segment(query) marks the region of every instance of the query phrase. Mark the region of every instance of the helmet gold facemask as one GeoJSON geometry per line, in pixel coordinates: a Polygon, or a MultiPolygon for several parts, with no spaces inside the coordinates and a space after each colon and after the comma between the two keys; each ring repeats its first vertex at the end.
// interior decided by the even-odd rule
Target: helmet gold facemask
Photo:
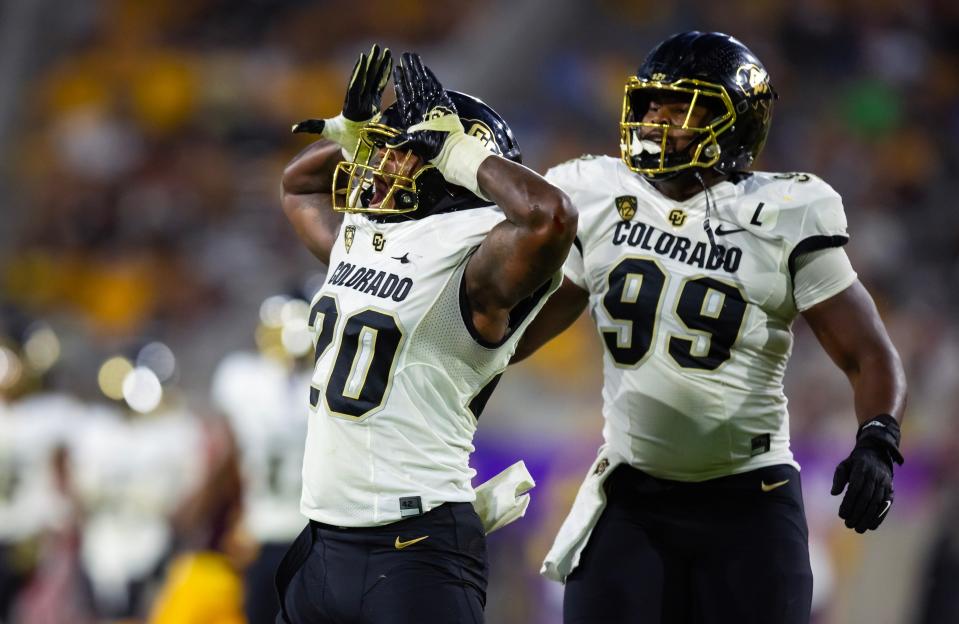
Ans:
{"type": "Polygon", "coordinates": [[[671,83],[652,81],[643,81],[634,76],[626,82],[620,126],[622,160],[632,171],[647,176],[652,176],[679,171],[695,167],[704,168],[712,167],[720,160],[721,150],[717,138],[735,124],[736,115],[731,99],[723,86],[695,79],[681,79],[671,83]],[[642,122],[646,110],[636,110],[633,104],[644,91],[648,91],[646,101],[652,101],[655,92],[669,92],[689,97],[689,107],[684,122],[679,126],[668,123],[642,122]],[[692,141],[684,151],[688,154],[688,158],[679,163],[675,157],[684,154],[667,152],[668,138],[671,131],[680,131],[694,133],[692,141]],[[712,117],[707,125],[700,127],[690,125],[696,105],[703,106],[718,113],[712,117]],[[658,142],[641,138],[652,129],[662,130],[662,138],[658,142]]]}
{"type": "Polygon", "coordinates": [[[374,120],[361,131],[354,160],[339,162],[334,172],[332,196],[333,210],[339,212],[382,214],[400,214],[415,211],[418,207],[417,179],[426,171],[434,167],[431,163],[420,166],[414,172],[410,171],[412,162],[415,157],[412,152],[387,147],[386,141],[399,135],[399,131],[374,120]],[[386,192],[375,206],[371,205],[376,189],[376,180],[387,186],[386,192]]]}

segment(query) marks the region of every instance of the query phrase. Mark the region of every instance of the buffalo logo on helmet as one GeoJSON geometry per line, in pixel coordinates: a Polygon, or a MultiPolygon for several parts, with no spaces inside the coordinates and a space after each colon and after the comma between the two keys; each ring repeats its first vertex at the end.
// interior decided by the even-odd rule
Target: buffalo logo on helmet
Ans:
{"type": "Polygon", "coordinates": [[[634,196],[620,196],[615,198],[615,206],[621,218],[625,221],[630,221],[635,215],[637,208],[637,198],[634,196]]]}
{"type": "Polygon", "coordinates": [[[758,96],[764,94],[770,93],[769,77],[766,70],[754,63],[748,63],[741,66],[737,69],[735,81],[745,96],[758,96]]]}

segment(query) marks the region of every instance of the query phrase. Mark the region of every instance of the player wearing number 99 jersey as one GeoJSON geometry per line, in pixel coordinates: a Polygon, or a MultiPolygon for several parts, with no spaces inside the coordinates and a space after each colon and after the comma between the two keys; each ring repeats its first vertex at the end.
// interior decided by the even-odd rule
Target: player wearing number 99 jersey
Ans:
{"type": "Polygon", "coordinates": [[[316,363],[309,397],[311,406],[304,462],[301,510],[312,521],[277,572],[285,622],[482,622],[486,583],[485,529],[474,509],[469,460],[477,419],[500,373],[505,369],[526,326],[561,280],[560,268],[575,235],[576,215],[562,192],[519,164],[520,153],[506,122],[477,98],[445,90],[415,54],[406,54],[394,75],[397,103],[380,112],[380,96],[389,76],[390,55],[376,47],[357,62],[341,117],[299,123],[294,130],[320,133],[329,140],[313,144],[290,163],[283,177],[284,209],[308,248],[330,266],[326,283],[313,300],[310,321],[316,337],[316,363]]]}
{"type": "Polygon", "coordinates": [[[905,396],[902,368],[872,302],[841,248],[848,238],[841,198],[813,174],[748,172],[766,138],[775,94],[761,62],[740,42],[720,33],[687,32],[669,38],[654,49],[626,86],[621,131],[622,158],[586,157],[554,167],[545,176],[568,194],[581,213],[579,232],[564,269],[566,280],[527,333],[516,357],[522,358],[589,309],[604,344],[604,444],[544,565],[545,575],[566,582],[565,622],[808,622],[811,578],[798,470],[789,448],[788,418],[782,381],[792,344],[791,321],[802,312],[831,358],[850,376],[860,427],[854,451],[837,469],[834,495],[850,484],[839,513],[857,532],[876,528],[891,504],[892,463],[900,460],[897,431],[905,396]]]}

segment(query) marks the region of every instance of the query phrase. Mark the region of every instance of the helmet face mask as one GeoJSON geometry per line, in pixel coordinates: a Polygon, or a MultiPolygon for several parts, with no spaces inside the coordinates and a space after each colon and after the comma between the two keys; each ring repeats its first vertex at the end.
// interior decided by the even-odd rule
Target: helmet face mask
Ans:
{"type": "Polygon", "coordinates": [[[625,88],[620,129],[620,146],[623,160],[632,171],[650,177],[659,177],[695,167],[710,168],[720,160],[721,151],[718,138],[735,124],[736,116],[730,97],[723,86],[694,79],[680,79],[671,83],[643,80],[633,76],[628,80],[625,88]],[[680,125],[666,121],[644,121],[650,103],[663,96],[685,100],[689,105],[684,119],[680,125]],[[688,145],[678,150],[670,150],[670,138],[680,133],[692,136],[688,145]],[[698,107],[705,107],[708,111],[703,123],[693,124],[694,113],[698,107]],[[653,142],[647,137],[659,130],[660,138],[653,142]]]}
{"type": "Polygon", "coordinates": [[[722,33],[691,31],[673,35],[656,46],[626,83],[620,127],[622,159],[631,170],[651,180],[665,180],[688,170],[710,169],[724,175],[749,168],[762,150],[771,121],[773,100],[777,97],[765,69],[755,55],[738,40],[722,33]],[[685,121],[672,116],[666,124],[662,115],[646,115],[656,93],[665,98],[684,98],[689,105],[685,121]],[[705,107],[711,114],[702,119],[692,113],[696,107],[705,107]],[[667,150],[689,137],[689,144],[676,149],[667,150]],[[656,141],[647,140],[652,133],[656,141]]]}
{"type": "Polygon", "coordinates": [[[431,164],[420,164],[416,156],[410,151],[393,149],[386,146],[386,141],[399,135],[400,131],[375,120],[362,130],[353,161],[339,162],[333,175],[333,211],[375,214],[401,214],[415,211],[419,207],[417,181],[428,169],[436,168],[431,164]]]}

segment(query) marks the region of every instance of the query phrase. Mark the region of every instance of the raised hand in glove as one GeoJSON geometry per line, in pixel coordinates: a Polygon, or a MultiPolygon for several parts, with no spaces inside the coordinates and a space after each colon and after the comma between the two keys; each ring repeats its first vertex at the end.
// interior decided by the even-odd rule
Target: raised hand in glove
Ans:
{"type": "Polygon", "coordinates": [[[303,133],[318,134],[339,144],[344,150],[344,154],[350,159],[354,155],[361,129],[380,111],[382,95],[390,76],[392,65],[392,57],[389,48],[380,49],[375,43],[369,53],[360,55],[354,67],[347,89],[342,111],[338,116],[328,119],[310,119],[299,122],[292,127],[293,133],[303,133]]]}
{"type": "Polygon", "coordinates": [[[476,174],[481,163],[492,154],[480,140],[466,134],[451,97],[430,69],[424,65],[418,54],[404,53],[401,62],[394,70],[394,84],[398,107],[406,127],[406,131],[387,142],[387,147],[411,151],[424,160],[433,163],[448,182],[464,187],[483,198],[477,183],[476,174]]]}
{"type": "Polygon", "coordinates": [[[893,462],[902,465],[903,459],[898,447],[900,438],[899,424],[892,416],[883,414],[863,423],[858,430],[856,445],[848,457],[839,464],[835,472],[831,494],[836,496],[846,489],[839,511],[839,516],[845,520],[846,527],[855,529],[859,533],[876,529],[886,517],[893,501],[893,462]]]}
{"type": "Polygon", "coordinates": [[[455,106],[442,85],[430,69],[423,64],[421,58],[416,53],[404,53],[401,62],[394,70],[394,85],[397,101],[397,105],[407,131],[390,141],[388,146],[412,151],[426,161],[430,161],[437,157],[450,132],[462,131],[462,126],[459,120],[455,106]]]}

